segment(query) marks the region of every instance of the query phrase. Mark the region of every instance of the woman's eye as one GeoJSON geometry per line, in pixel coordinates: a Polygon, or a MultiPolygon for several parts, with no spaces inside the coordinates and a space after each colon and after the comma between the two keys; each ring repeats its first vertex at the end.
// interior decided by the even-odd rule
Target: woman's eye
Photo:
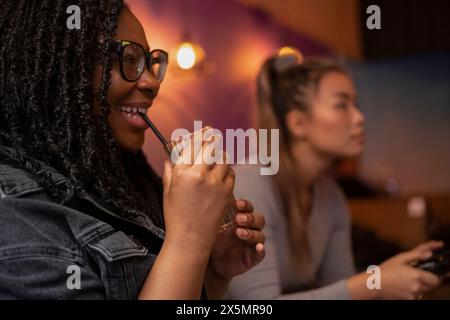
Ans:
{"type": "Polygon", "coordinates": [[[137,61],[135,56],[125,56],[124,61],[126,63],[132,64],[136,64],[137,61]]]}
{"type": "Polygon", "coordinates": [[[340,109],[345,110],[348,108],[348,104],[346,103],[338,103],[336,106],[336,108],[340,109]]]}

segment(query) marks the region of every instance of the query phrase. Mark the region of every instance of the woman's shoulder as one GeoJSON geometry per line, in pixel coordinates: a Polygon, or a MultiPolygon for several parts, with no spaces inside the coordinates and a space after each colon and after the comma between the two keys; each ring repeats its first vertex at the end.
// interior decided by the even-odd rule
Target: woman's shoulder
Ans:
{"type": "Polygon", "coordinates": [[[264,166],[259,164],[240,164],[232,167],[236,174],[236,179],[242,180],[242,182],[246,181],[249,183],[257,183],[262,184],[266,187],[272,186],[273,184],[274,175],[268,175],[264,174],[264,166]]]}
{"type": "Polygon", "coordinates": [[[256,195],[265,194],[269,193],[272,194],[275,192],[276,188],[274,181],[274,176],[266,175],[261,174],[262,166],[257,164],[245,164],[241,165],[237,165],[233,167],[236,176],[235,183],[235,191],[241,193],[248,193],[256,195]]]}
{"type": "Polygon", "coordinates": [[[233,167],[236,175],[234,192],[236,197],[248,200],[253,204],[255,211],[264,214],[266,218],[266,223],[282,217],[281,213],[282,209],[282,201],[273,175],[265,175],[261,174],[263,166],[256,164],[246,164],[233,167]]]}

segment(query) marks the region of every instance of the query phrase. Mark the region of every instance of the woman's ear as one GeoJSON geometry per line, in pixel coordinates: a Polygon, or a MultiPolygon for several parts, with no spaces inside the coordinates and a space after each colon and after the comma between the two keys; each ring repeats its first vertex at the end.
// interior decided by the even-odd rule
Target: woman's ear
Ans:
{"type": "Polygon", "coordinates": [[[290,135],[295,138],[303,140],[307,138],[308,118],[305,112],[298,110],[292,110],[287,113],[285,118],[286,126],[288,130],[290,135]]]}

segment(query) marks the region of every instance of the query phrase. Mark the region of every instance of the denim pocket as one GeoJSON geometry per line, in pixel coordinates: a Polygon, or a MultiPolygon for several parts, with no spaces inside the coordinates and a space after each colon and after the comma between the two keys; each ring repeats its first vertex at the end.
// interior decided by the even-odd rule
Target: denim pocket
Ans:
{"type": "Polygon", "coordinates": [[[91,249],[96,251],[103,256],[106,260],[110,262],[131,257],[142,256],[146,256],[148,252],[147,248],[146,248],[130,239],[127,235],[120,231],[113,233],[102,239],[88,244],[91,249]]]}
{"type": "Polygon", "coordinates": [[[143,284],[152,266],[156,256],[150,253],[147,248],[137,243],[124,233],[120,231],[116,231],[100,239],[91,241],[87,245],[87,249],[93,257],[99,269],[102,280],[105,285],[107,299],[136,299],[143,284]]]}

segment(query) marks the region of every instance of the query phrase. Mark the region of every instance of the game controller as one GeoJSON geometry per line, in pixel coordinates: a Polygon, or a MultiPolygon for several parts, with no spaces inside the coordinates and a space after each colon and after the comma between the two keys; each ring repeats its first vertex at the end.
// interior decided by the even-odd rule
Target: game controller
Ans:
{"type": "Polygon", "coordinates": [[[450,250],[443,250],[445,251],[440,250],[439,252],[434,253],[430,259],[418,262],[414,266],[423,270],[431,272],[440,277],[450,276],[450,250]]]}

